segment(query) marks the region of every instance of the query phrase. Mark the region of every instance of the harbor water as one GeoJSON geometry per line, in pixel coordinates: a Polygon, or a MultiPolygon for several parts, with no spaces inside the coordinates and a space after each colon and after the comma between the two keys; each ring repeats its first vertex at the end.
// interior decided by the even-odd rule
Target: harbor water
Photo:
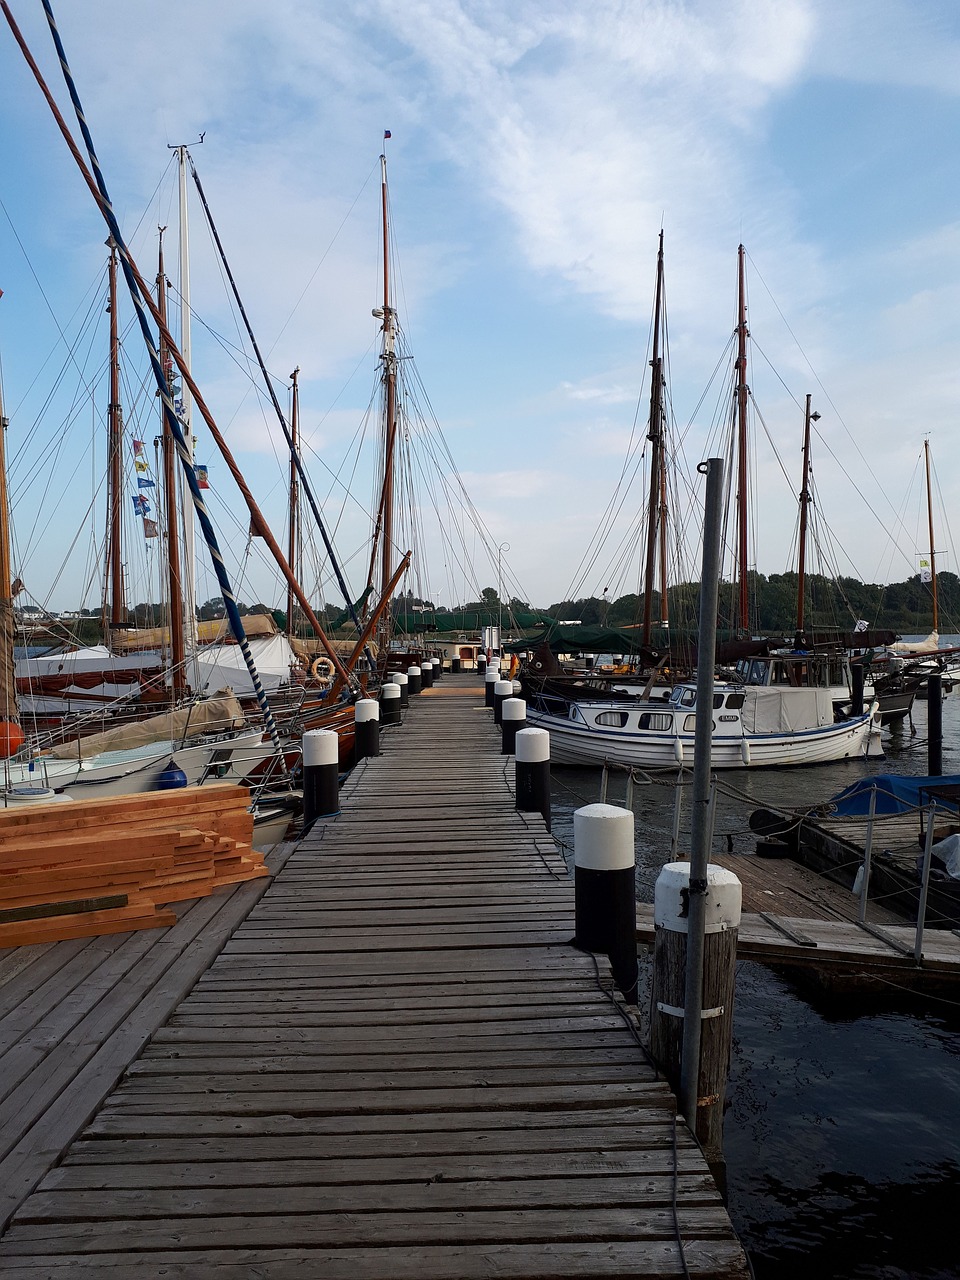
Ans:
{"type": "MultiPolygon", "coordinates": [[[[882,996],[819,996],[760,964],[744,961],[738,965],[733,1049],[724,1137],[729,1211],[759,1280],[945,1280],[960,1277],[960,1245],[953,1215],[960,1206],[960,998],[916,998],[894,987],[882,996]]],[[[887,772],[917,776],[927,774],[926,707],[917,701],[911,721],[884,735],[885,759],[794,769],[722,773],[713,845],[717,852],[753,850],[757,839],[747,825],[751,810],[769,804],[793,808],[824,801],[860,777],[887,772]]],[[[650,781],[634,789],[639,897],[650,902],[657,873],[669,856],[676,787],[650,781]]],[[[572,851],[573,810],[600,797],[600,771],[554,767],[552,800],[555,835],[572,851]]],[[[960,692],[943,702],[943,773],[960,773],[960,692]]],[[[610,774],[608,801],[623,803],[624,777],[610,774]]],[[[681,817],[681,845],[690,825],[681,817]]]]}

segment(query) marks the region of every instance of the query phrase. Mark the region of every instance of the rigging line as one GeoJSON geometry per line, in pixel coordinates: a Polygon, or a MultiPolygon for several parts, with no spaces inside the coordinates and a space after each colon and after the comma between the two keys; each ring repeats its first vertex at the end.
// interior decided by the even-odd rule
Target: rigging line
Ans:
{"type": "MultiPolygon", "coordinates": [[[[277,755],[282,754],[278,731],[249,646],[219,549],[214,529],[209,520],[187,445],[175,413],[170,391],[158,352],[152,338],[140,294],[140,286],[134,274],[133,265],[112,206],[80,100],[59,34],[49,0],[41,0],[70,97],[75,109],[96,181],[91,176],[52,98],[48,98],[58,124],[107,222],[118,249],[124,274],[137,314],[153,367],[168,424],[172,432],[196,510],[215,568],[232,629],[243,656],[269,734],[277,755]]],[[[17,28],[6,0],[0,0],[4,14],[42,90],[48,96],[45,83],[17,28]]]]}
{"type": "MultiPolygon", "coordinates": [[[[351,594],[342,573],[324,523],[310,482],[294,442],[267,369],[228,261],[201,182],[190,152],[185,152],[207,221],[252,347],[261,371],[293,463],[322,539],[347,607],[358,633],[362,633],[362,627],[354,607],[351,594]]],[[[375,662],[370,649],[366,646],[364,651],[371,671],[375,669],[375,662]]]]}

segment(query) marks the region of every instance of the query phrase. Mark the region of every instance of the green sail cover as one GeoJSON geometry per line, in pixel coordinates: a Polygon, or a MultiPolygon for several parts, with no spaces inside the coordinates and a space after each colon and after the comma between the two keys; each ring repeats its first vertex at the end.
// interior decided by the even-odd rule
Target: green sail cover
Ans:
{"type": "Polygon", "coordinates": [[[548,614],[540,612],[501,612],[497,609],[488,610],[442,611],[427,609],[423,611],[401,611],[394,615],[394,630],[409,633],[419,633],[478,632],[482,627],[503,624],[504,628],[532,630],[554,623],[548,614]]]}

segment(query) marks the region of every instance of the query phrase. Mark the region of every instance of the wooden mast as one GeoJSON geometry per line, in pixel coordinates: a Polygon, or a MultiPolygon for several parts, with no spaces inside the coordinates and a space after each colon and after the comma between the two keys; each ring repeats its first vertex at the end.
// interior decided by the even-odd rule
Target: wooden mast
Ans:
{"type": "MultiPolygon", "coordinates": [[[[396,425],[396,314],[390,300],[388,204],[386,157],[383,153],[380,158],[383,243],[383,335],[382,368],[385,396],[384,451],[384,470],[382,495],[381,560],[380,586],[382,595],[388,591],[392,575],[396,425]]],[[[391,631],[391,614],[386,610],[382,616],[379,635],[382,654],[389,642],[391,631]]]]}
{"type": "MultiPolygon", "coordinates": [[[[289,532],[287,561],[296,577],[299,569],[299,546],[300,536],[299,513],[299,487],[298,476],[294,454],[299,450],[299,365],[291,373],[292,387],[291,434],[292,447],[289,468],[289,532]]],[[[295,597],[292,587],[288,582],[287,597],[287,634],[292,638],[295,633],[294,621],[295,597]]]]}
{"type": "Polygon", "coordinates": [[[105,620],[109,625],[104,627],[108,645],[112,649],[113,632],[126,623],[122,561],[122,511],[123,489],[122,461],[123,425],[120,397],[119,339],[117,292],[117,248],[112,236],[106,242],[110,250],[108,275],[109,289],[109,351],[110,383],[108,413],[108,467],[109,551],[108,555],[109,575],[108,603],[104,610],[105,620]]]}
{"type": "Polygon", "coordinates": [[[653,587],[657,560],[658,534],[662,544],[661,511],[661,494],[663,465],[662,356],[660,347],[663,279],[663,230],[659,237],[651,360],[651,383],[648,439],[651,443],[650,484],[648,507],[646,562],[644,584],[643,643],[649,645],[651,636],[653,587]]]}
{"type": "Polygon", "coordinates": [[[12,583],[12,570],[9,507],[5,454],[8,420],[3,411],[2,385],[0,385],[0,717],[6,721],[19,723],[20,718],[16,687],[14,654],[15,634],[14,597],[21,585],[12,583]]]}
{"type": "Polygon", "coordinates": [[[803,447],[803,470],[802,485],[799,497],[800,505],[798,563],[797,626],[798,635],[803,634],[805,622],[805,579],[806,545],[808,525],[808,510],[811,499],[809,486],[810,468],[810,444],[811,422],[819,420],[819,413],[811,413],[811,395],[807,393],[805,403],[803,447]]]}
{"type": "Polygon", "coordinates": [[[747,330],[745,287],[745,248],[741,243],[738,248],[738,320],[737,329],[738,347],[735,391],[737,410],[738,457],[737,478],[737,544],[739,608],[738,615],[740,629],[749,633],[748,568],[748,546],[747,525],[748,515],[747,492],[747,407],[749,391],[747,380],[747,330]]]}
{"type": "MultiPolygon", "coordinates": [[[[177,465],[176,444],[164,413],[162,440],[168,576],[171,670],[171,694],[174,702],[180,702],[188,692],[185,657],[182,584],[179,549],[180,545],[177,494],[177,465]]],[[[174,380],[173,363],[162,334],[166,326],[166,298],[167,282],[164,269],[162,236],[165,228],[160,228],[159,263],[157,281],[158,308],[161,320],[160,358],[168,385],[174,380]]]]}
{"type": "Polygon", "coordinates": [[[929,534],[931,587],[933,615],[933,632],[939,634],[938,600],[933,519],[929,439],[924,439],[924,446],[927,496],[928,516],[928,530],[929,534]]]}

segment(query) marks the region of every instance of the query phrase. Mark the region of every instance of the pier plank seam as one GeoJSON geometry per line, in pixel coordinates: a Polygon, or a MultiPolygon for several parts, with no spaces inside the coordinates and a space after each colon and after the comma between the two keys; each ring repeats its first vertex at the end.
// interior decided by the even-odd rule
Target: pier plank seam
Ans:
{"type": "Polygon", "coordinates": [[[746,1263],[700,1151],[677,1118],[674,1097],[645,1062],[633,1032],[599,980],[594,958],[573,950],[572,883],[542,821],[514,814],[495,732],[479,706],[480,691],[445,678],[445,687],[422,694],[343,789],[341,817],[315,826],[107,1099],[0,1238],[4,1276],[250,1276],[319,1275],[363,1280],[456,1277],[665,1276],[746,1277],[746,1263]],[[473,827],[458,821],[447,800],[452,788],[462,789],[473,827]],[[414,788],[421,804],[368,816],[414,788]],[[437,837],[447,822],[463,826],[450,840],[437,837]]]}

